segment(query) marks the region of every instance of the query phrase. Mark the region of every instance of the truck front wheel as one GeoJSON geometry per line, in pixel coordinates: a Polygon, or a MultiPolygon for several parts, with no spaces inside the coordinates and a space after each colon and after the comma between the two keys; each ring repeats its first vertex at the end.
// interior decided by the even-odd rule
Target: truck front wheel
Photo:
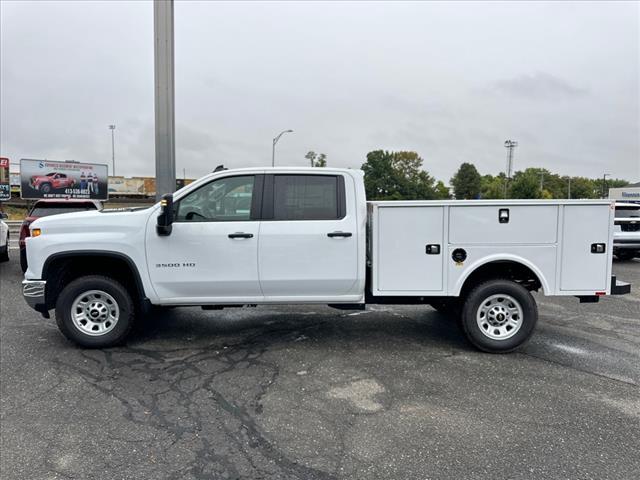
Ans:
{"type": "Polygon", "coordinates": [[[130,295],[120,283],[109,277],[93,275],[77,278],[64,287],[56,302],[56,321],[59,328],[66,338],[82,346],[90,348],[100,348],[113,346],[122,342],[127,336],[131,330],[134,320],[135,307],[130,295]]]}
{"type": "Polygon", "coordinates": [[[508,280],[497,279],[488,281],[477,286],[466,296],[462,309],[461,322],[462,330],[469,341],[480,350],[492,353],[504,353],[509,352],[523,345],[531,336],[537,322],[538,314],[536,303],[529,291],[519,284],[508,280]]]}

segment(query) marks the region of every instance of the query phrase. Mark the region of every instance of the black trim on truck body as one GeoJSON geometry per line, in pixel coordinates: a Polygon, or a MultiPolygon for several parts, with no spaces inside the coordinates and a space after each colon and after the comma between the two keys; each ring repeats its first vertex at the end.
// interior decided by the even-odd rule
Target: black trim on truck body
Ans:
{"type": "Polygon", "coordinates": [[[146,309],[151,304],[146,296],[140,273],[134,261],[128,256],[120,252],[97,250],[81,250],[74,251],[55,253],[49,256],[44,262],[41,275],[41,280],[48,280],[50,264],[54,261],[65,258],[86,257],[90,256],[108,258],[122,260],[126,263],[133,273],[134,280],[142,306],[146,309]]]}

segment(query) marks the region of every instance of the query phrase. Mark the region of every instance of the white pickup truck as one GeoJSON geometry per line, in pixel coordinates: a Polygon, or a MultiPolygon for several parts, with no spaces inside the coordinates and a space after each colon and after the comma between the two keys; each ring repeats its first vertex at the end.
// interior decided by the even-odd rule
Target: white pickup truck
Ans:
{"type": "Polygon", "coordinates": [[[153,306],[201,306],[206,309],[263,304],[324,304],[343,309],[364,309],[366,304],[426,304],[456,316],[469,342],[487,352],[506,352],[517,348],[531,336],[537,321],[537,307],[531,292],[541,290],[546,295],[575,296],[588,303],[604,295],[629,293],[630,286],[612,277],[613,203],[609,201],[366,201],[362,171],[332,168],[255,168],[217,171],[185,187],[150,208],[65,214],[34,221],[27,243],[28,268],[22,288],[27,303],[45,316],[55,307],[57,324],[66,337],[86,347],[108,347],[122,341],[132,329],[135,317],[154,311],[153,306]]]}

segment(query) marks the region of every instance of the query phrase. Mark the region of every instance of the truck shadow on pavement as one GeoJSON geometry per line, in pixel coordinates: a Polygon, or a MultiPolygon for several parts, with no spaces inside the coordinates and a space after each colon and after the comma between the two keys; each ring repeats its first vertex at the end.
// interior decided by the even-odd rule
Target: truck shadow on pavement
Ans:
{"type": "Polygon", "coordinates": [[[204,312],[197,308],[167,309],[139,319],[133,334],[126,346],[144,346],[151,348],[161,345],[178,347],[204,343],[222,344],[226,341],[234,342],[245,336],[255,337],[267,347],[269,342],[282,343],[312,340],[318,347],[335,343],[369,346],[374,342],[380,342],[387,346],[396,344],[401,348],[409,342],[425,346],[429,345],[441,348],[471,350],[454,321],[426,306],[418,309],[412,307],[405,312],[396,307],[392,310],[371,310],[362,312],[344,313],[325,307],[320,307],[308,312],[299,307],[235,309],[212,312],[204,312]]]}

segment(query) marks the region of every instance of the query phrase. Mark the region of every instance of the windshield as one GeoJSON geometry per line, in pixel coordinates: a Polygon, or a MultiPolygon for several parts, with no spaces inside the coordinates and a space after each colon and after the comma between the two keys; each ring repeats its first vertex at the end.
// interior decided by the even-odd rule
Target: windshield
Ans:
{"type": "Polygon", "coordinates": [[[96,205],[90,204],[71,205],[49,204],[35,206],[30,213],[30,216],[39,217],[43,217],[60,214],[78,212],[85,211],[96,210],[96,205]]]}

